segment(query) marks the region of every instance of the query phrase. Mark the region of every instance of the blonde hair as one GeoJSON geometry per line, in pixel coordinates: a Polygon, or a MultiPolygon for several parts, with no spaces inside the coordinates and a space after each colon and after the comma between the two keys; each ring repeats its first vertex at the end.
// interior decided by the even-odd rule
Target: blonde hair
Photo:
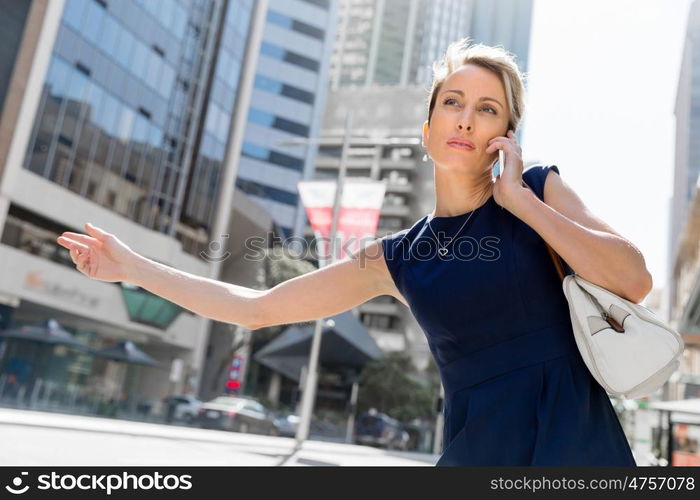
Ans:
{"type": "Polygon", "coordinates": [[[526,75],[520,71],[515,60],[515,56],[501,46],[490,46],[479,43],[470,45],[471,40],[468,36],[450,44],[447,49],[442,60],[437,60],[432,64],[433,80],[428,102],[428,124],[430,122],[436,99],[441,86],[449,75],[463,66],[469,64],[475,65],[490,70],[503,81],[510,116],[508,126],[512,130],[516,132],[524,113],[525,103],[524,92],[526,75]]]}

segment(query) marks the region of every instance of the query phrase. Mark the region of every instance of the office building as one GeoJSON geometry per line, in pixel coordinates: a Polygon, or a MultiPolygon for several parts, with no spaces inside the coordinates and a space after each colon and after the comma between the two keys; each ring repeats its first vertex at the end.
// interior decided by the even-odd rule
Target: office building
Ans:
{"type": "Polygon", "coordinates": [[[492,45],[502,45],[516,56],[522,72],[528,67],[528,59],[532,6],[532,0],[341,0],[337,34],[331,62],[330,86],[334,90],[346,86],[395,85],[429,85],[432,77],[432,62],[443,53],[451,42],[469,36],[476,42],[492,45]]]}
{"type": "MultiPolygon", "coordinates": [[[[5,40],[2,59],[0,137],[0,297],[3,325],[19,325],[54,318],[84,344],[100,349],[129,339],[159,363],[158,368],[145,367],[136,393],[126,395],[131,399],[156,399],[170,392],[198,391],[210,321],[130,284],[91,280],[76,270],[67,251],[54,241],[64,231],[86,232],[83,225],[87,220],[113,233],[138,252],[157,261],[202,276],[214,276],[215,261],[201,257],[221,235],[212,234],[217,223],[224,228],[238,215],[237,206],[217,207],[227,169],[235,167],[230,150],[237,132],[231,124],[237,108],[249,106],[240,99],[255,9],[253,0],[59,0],[3,1],[0,32],[5,40]]],[[[82,396],[93,398],[121,397],[122,386],[108,386],[102,382],[132,374],[113,362],[102,363],[60,351],[67,364],[60,372],[62,386],[75,386],[82,396]]],[[[27,363],[33,354],[15,343],[4,349],[5,369],[14,357],[27,363]]],[[[52,377],[56,374],[35,365],[31,377],[52,377]]],[[[247,195],[237,189],[238,199],[247,195]]]]}

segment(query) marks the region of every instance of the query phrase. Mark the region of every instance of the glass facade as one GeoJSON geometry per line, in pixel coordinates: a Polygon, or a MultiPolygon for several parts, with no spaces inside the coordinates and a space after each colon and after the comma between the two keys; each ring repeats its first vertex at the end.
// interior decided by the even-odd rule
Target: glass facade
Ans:
{"type": "MultiPolygon", "coordinates": [[[[25,162],[24,167],[149,228],[176,236],[179,222],[195,228],[209,228],[221,170],[252,8],[252,0],[66,0],[25,162]],[[225,18],[225,29],[217,29],[225,18]]],[[[185,245],[194,254],[197,245],[185,245]]]]}
{"type": "MultiPolygon", "coordinates": [[[[228,1],[224,6],[221,29],[213,62],[213,71],[200,140],[195,152],[194,170],[196,174],[192,176],[184,194],[185,204],[181,219],[191,226],[208,231],[213,220],[215,204],[218,194],[227,144],[238,90],[242,63],[246,46],[253,5],[253,0],[228,1]]],[[[210,239],[206,237],[193,243],[192,250],[199,251],[204,250],[210,239]]]]}

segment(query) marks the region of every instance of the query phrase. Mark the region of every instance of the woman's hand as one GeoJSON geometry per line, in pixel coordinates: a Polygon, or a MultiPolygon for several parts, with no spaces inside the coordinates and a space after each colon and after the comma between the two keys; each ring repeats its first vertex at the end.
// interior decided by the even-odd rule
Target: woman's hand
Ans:
{"type": "Polygon", "coordinates": [[[93,279],[110,282],[126,281],[128,277],[128,271],[134,264],[138,255],[115,236],[86,222],[85,227],[87,235],[71,232],[65,232],[55,240],[62,246],[70,250],[71,258],[80,272],[93,279]]]}
{"type": "Polygon", "coordinates": [[[501,206],[507,209],[513,204],[514,200],[517,196],[521,195],[524,184],[522,177],[523,169],[522,150],[515,139],[515,135],[512,130],[509,130],[506,137],[502,136],[495,137],[489,140],[485,153],[494,153],[501,149],[504,151],[505,161],[505,165],[501,165],[501,172],[499,177],[495,181],[493,193],[495,201],[501,206]]]}

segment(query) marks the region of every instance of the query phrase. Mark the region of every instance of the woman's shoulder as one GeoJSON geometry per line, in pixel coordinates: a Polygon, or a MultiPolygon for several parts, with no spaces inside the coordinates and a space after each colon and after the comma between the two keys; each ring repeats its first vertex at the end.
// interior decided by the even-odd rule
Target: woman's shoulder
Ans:
{"type": "Polygon", "coordinates": [[[395,232],[384,235],[383,237],[379,238],[385,250],[390,249],[394,249],[400,245],[408,244],[420,233],[429,215],[426,215],[415,221],[410,227],[399,230],[395,232]]]}
{"type": "Polygon", "coordinates": [[[404,298],[406,296],[406,277],[403,271],[404,267],[404,263],[409,257],[410,250],[412,243],[424,228],[428,215],[425,215],[413,223],[410,227],[385,235],[378,239],[382,248],[384,261],[387,267],[396,287],[404,298]]]}
{"type": "Polygon", "coordinates": [[[530,165],[526,170],[523,171],[522,177],[524,182],[533,189],[533,190],[540,199],[544,199],[544,186],[546,178],[550,170],[553,170],[560,175],[558,166],[552,164],[548,165],[540,164],[530,165]]]}

